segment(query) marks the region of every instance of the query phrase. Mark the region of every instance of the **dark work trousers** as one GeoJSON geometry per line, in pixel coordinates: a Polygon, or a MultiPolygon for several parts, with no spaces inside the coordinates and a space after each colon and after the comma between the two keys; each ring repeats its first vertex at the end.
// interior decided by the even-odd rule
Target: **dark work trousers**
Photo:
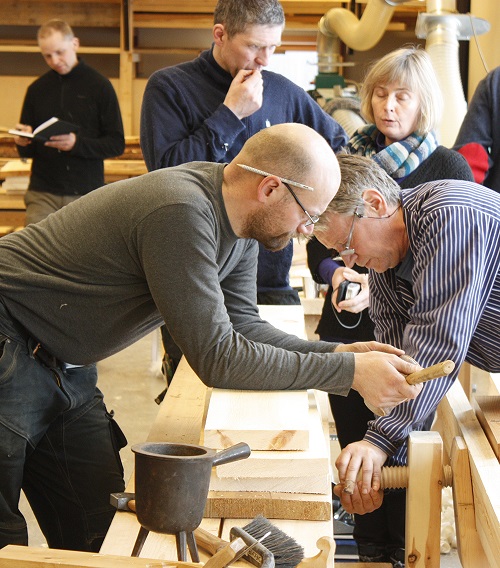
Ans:
{"type": "MultiPolygon", "coordinates": [[[[375,547],[383,552],[386,558],[392,551],[405,547],[405,526],[406,490],[385,490],[383,503],[381,507],[372,512],[363,515],[355,514],[355,525],[353,531],[353,535],[361,554],[364,546],[375,547]]],[[[374,413],[369,410],[360,394],[351,389],[346,397],[337,395],[329,394],[329,399],[335,423],[339,443],[342,449],[351,443],[362,440],[367,430],[368,422],[374,419],[374,413]]],[[[339,341],[332,338],[320,338],[326,341],[339,341]]]]}
{"type": "MultiPolygon", "coordinates": [[[[353,536],[361,550],[365,544],[382,549],[389,554],[399,548],[405,548],[405,532],[406,490],[385,490],[383,503],[381,507],[370,513],[363,515],[354,514],[355,524],[353,532],[353,536]]],[[[375,417],[364,403],[363,399],[357,391],[351,390],[347,397],[329,394],[330,403],[336,426],[339,443],[342,448],[353,442],[362,440],[367,430],[367,423],[375,417]]]]}
{"type": "Polygon", "coordinates": [[[67,368],[63,363],[49,369],[32,354],[36,345],[10,316],[0,300],[0,548],[8,544],[28,545],[26,522],[18,508],[21,489],[23,489],[49,546],[53,548],[98,552],[115,511],[109,502],[110,493],[124,490],[123,470],[118,450],[126,445],[126,440],[104,405],[102,393],[96,388],[97,374],[95,365],[67,368]]]}

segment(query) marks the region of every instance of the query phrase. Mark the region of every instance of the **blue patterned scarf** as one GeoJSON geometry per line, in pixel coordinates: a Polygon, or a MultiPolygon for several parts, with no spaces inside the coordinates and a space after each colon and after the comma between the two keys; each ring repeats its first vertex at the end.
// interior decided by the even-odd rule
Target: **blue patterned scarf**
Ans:
{"type": "Polygon", "coordinates": [[[348,142],[347,149],[353,154],[358,154],[370,157],[377,163],[395,180],[404,178],[416,169],[436,148],[438,144],[434,133],[430,132],[425,136],[420,136],[414,133],[401,141],[393,143],[378,152],[377,138],[381,134],[374,124],[369,124],[358,129],[348,142]]]}

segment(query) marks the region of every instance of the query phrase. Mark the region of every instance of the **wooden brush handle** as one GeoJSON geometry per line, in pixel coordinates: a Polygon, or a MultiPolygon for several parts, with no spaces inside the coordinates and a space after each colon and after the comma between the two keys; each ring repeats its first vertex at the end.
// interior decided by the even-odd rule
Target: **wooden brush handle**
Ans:
{"type": "Polygon", "coordinates": [[[244,551],[247,546],[243,539],[238,538],[233,541],[226,544],[205,563],[204,568],[223,568],[233,561],[240,552],[244,551]]]}

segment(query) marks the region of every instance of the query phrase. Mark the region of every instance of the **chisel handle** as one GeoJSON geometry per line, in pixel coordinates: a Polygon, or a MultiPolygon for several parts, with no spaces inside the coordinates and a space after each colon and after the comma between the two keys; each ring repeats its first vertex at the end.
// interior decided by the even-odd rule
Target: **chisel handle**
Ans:
{"type": "Polygon", "coordinates": [[[446,360],[410,374],[406,376],[406,382],[411,385],[415,385],[421,383],[437,378],[449,375],[454,370],[455,366],[454,362],[451,360],[446,360]]]}
{"type": "MultiPolygon", "coordinates": [[[[449,375],[455,369],[455,363],[451,360],[446,360],[439,363],[410,374],[405,377],[408,384],[414,385],[428,381],[437,378],[449,375]]],[[[389,407],[383,408],[374,406],[365,401],[365,403],[370,410],[375,414],[379,416],[385,416],[390,413],[394,407],[389,407]]]]}

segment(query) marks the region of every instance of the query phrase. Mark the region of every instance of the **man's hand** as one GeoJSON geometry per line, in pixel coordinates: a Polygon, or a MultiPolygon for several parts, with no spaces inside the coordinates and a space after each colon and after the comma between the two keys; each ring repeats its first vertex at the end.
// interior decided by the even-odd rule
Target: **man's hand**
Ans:
{"type": "Polygon", "coordinates": [[[352,313],[359,313],[369,306],[369,293],[368,274],[360,274],[352,269],[345,267],[340,267],[334,271],[332,278],[332,284],[333,290],[337,290],[336,292],[332,294],[332,307],[340,313],[343,309],[352,313]],[[361,290],[354,298],[337,303],[338,287],[344,279],[361,284],[361,290]]]}
{"type": "Polygon", "coordinates": [[[260,71],[256,70],[240,70],[234,78],[226,95],[224,103],[240,120],[252,114],[261,108],[263,100],[263,80],[260,71]]]}
{"type": "Polygon", "coordinates": [[[355,484],[353,494],[344,493],[342,484],[335,485],[334,492],[340,499],[342,507],[349,513],[364,514],[372,512],[381,506],[383,501],[383,490],[375,491],[372,488],[368,494],[362,494],[360,489],[361,485],[361,480],[355,484]]]}
{"type": "MultiPolygon", "coordinates": [[[[20,136],[14,136],[14,143],[19,146],[24,147],[29,145],[32,143],[32,139],[20,136]]],[[[16,126],[16,130],[31,133],[33,128],[29,125],[22,124],[18,123],[16,126]]]]}
{"type": "Polygon", "coordinates": [[[403,353],[388,345],[375,342],[357,343],[348,345],[342,344],[334,351],[355,351],[355,366],[353,382],[351,388],[358,391],[368,404],[375,408],[391,408],[409,399],[415,399],[422,389],[423,384],[409,385],[405,379],[406,375],[421,370],[420,366],[405,361],[399,355],[403,353]],[[368,346],[378,350],[362,352],[354,347],[368,346]]]}
{"type": "Polygon", "coordinates": [[[399,356],[404,355],[404,350],[395,347],[389,344],[382,343],[375,341],[369,341],[367,342],[358,342],[347,344],[340,344],[335,348],[335,352],[344,352],[365,353],[375,351],[393,354],[399,356]]]}
{"type": "Polygon", "coordinates": [[[340,497],[342,505],[347,512],[362,514],[368,513],[378,508],[382,504],[383,496],[381,490],[381,469],[387,458],[387,454],[376,446],[366,441],[360,441],[348,445],[340,453],[335,464],[337,468],[340,482],[335,488],[335,493],[340,497]],[[361,479],[357,479],[361,471],[361,479]]]}
{"type": "Polygon", "coordinates": [[[76,137],[75,133],[68,133],[68,134],[52,136],[49,140],[45,142],[45,146],[51,147],[61,151],[70,151],[74,146],[76,142],[76,137]]]}

